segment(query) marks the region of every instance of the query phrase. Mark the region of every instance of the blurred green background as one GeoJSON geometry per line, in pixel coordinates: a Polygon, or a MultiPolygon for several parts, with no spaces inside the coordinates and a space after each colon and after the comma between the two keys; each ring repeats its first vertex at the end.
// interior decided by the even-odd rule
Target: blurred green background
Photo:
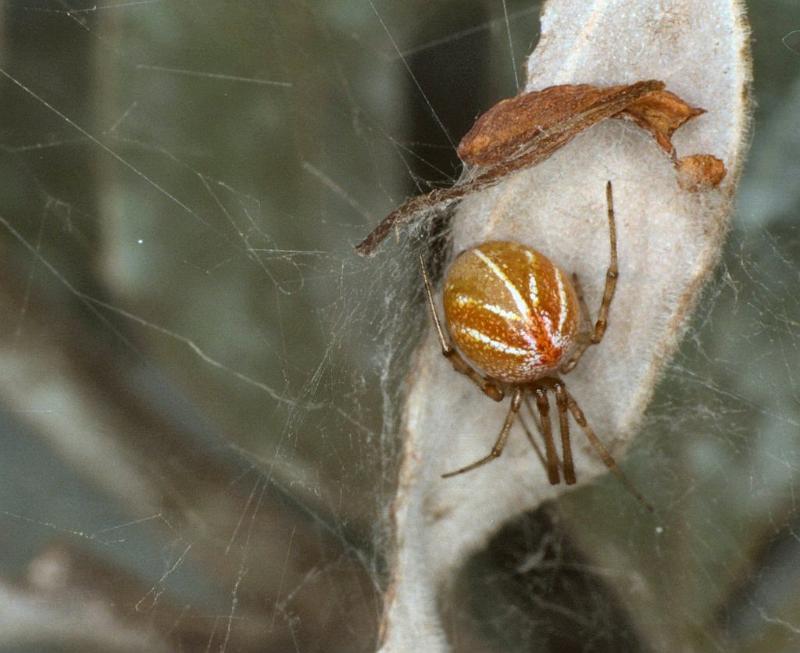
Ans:
{"type": "MultiPolygon", "coordinates": [[[[482,110],[517,91],[515,78],[538,37],[538,1],[303,2],[6,0],[0,14],[0,474],[0,651],[373,651],[389,551],[387,512],[395,479],[403,372],[426,316],[411,248],[389,246],[376,260],[358,259],[351,246],[406,196],[452,180],[460,171],[452,146],[482,110]]],[[[799,283],[800,121],[800,5],[795,0],[751,1],[757,112],[752,146],[724,259],[656,396],[625,469],[683,526],[660,534],[637,526],[638,509],[613,482],[599,482],[508,526],[467,565],[443,607],[457,651],[692,651],[791,652],[800,650],[800,522],[795,491],[800,474],[799,283]]]]}

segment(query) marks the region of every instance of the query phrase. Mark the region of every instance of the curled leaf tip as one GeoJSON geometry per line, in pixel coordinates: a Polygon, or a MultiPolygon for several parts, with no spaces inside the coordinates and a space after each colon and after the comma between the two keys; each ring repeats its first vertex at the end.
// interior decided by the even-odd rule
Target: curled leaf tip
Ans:
{"type": "Polygon", "coordinates": [[[723,161],[713,155],[703,154],[697,154],[681,158],[675,163],[678,174],[678,184],[682,189],[693,192],[708,190],[718,187],[724,178],[727,172],[723,161]]]}
{"type": "Polygon", "coordinates": [[[671,141],[671,137],[676,130],[691,119],[704,113],[704,109],[691,106],[678,96],[670,91],[660,90],[649,94],[633,102],[622,112],[621,116],[629,118],[642,128],[651,133],[660,147],[669,155],[674,155],[674,147],[671,141]]]}

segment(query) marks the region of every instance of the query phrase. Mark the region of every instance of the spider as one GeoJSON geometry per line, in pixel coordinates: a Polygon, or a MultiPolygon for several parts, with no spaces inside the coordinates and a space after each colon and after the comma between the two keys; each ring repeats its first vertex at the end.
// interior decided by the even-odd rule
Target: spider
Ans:
{"type": "Polygon", "coordinates": [[[582,410],[559,376],[572,371],[588,348],[601,342],[607,327],[609,310],[616,290],[618,267],[612,185],[610,181],[605,185],[610,246],[610,259],[605,278],[605,286],[597,318],[592,329],[587,308],[576,273],[570,278],[544,255],[525,245],[510,241],[490,241],[466,250],[457,256],[446,274],[443,297],[446,328],[454,347],[446,336],[435,305],[430,280],[422,258],[420,262],[428,302],[442,353],[459,373],[464,374],[490,398],[499,402],[510,392],[510,406],[499,434],[490,452],[479,460],[443,475],[448,478],[474,470],[500,457],[507,442],[511,428],[524,402],[539,427],[544,443],[544,455],[523,421],[524,430],[546,470],[551,485],[560,484],[560,470],[567,485],[577,483],[568,426],[570,414],[604,463],[642,504],[653,510],[623,474],[610,453],[589,424],[582,410]],[[556,449],[550,415],[549,391],[555,395],[562,454],[560,462],[556,449]],[[529,400],[531,396],[535,399],[538,419],[529,400]]]}

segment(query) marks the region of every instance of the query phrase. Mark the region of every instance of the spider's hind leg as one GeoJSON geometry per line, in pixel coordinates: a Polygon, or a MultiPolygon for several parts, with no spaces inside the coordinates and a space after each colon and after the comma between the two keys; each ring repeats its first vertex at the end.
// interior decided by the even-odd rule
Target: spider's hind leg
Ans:
{"type": "Polygon", "coordinates": [[[518,387],[512,396],[509,410],[499,435],[489,454],[477,461],[452,472],[446,473],[441,476],[447,478],[471,471],[492,461],[499,457],[502,453],[507,441],[511,427],[520,409],[522,402],[523,389],[518,387]]]}
{"type": "Polygon", "coordinates": [[[549,404],[546,388],[538,387],[533,390],[539,415],[542,434],[545,446],[546,463],[548,479],[551,485],[556,485],[560,483],[559,464],[558,458],[553,439],[549,404]]]}
{"type": "Polygon", "coordinates": [[[587,421],[583,412],[573,397],[562,386],[564,395],[566,399],[569,411],[583,431],[590,443],[609,470],[616,475],[629,492],[647,508],[651,512],[655,511],[649,502],[647,502],[628,478],[622,471],[609,451],[596,434],[587,421]]]}
{"type": "Polygon", "coordinates": [[[562,444],[562,458],[565,484],[571,485],[576,483],[576,477],[570,439],[568,415],[568,397],[564,385],[559,381],[555,386],[554,393],[555,391],[559,421],[559,425],[562,444]]]}

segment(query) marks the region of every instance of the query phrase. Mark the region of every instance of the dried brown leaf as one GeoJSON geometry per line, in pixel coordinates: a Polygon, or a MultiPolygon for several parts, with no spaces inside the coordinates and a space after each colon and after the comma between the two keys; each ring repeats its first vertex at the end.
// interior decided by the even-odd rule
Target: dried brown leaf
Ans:
{"type": "Polygon", "coordinates": [[[634,84],[601,87],[585,84],[552,86],[539,91],[528,92],[501,101],[480,116],[459,144],[458,155],[466,164],[487,166],[499,164],[508,159],[517,157],[521,152],[530,148],[534,138],[544,133],[558,131],[566,133],[571,137],[602,120],[623,110],[629,105],[640,103],[653,93],[640,97],[641,88],[663,89],[663,82],[650,80],[634,84]]]}
{"type": "MultiPolygon", "coordinates": [[[[379,224],[355,249],[362,256],[371,256],[393,227],[410,222],[426,213],[443,209],[457,200],[497,183],[512,172],[541,163],[587,128],[617,114],[636,100],[651,92],[663,88],[663,83],[656,80],[646,80],[623,86],[605,87],[613,91],[599,97],[590,94],[577,101],[577,106],[583,106],[583,110],[551,119],[550,127],[531,132],[526,142],[511,156],[506,157],[483,169],[479,168],[477,174],[463,183],[411,198],[384,218],[379,224]]],[[[513,139],[525,129],[525,120],[518,120],[515,129],[511,127],[510,120],[506,119],[506,140],[513,139]]],[[[571,88],[592,88],[585,85],[575,85],[571,88]]],[[[500,112],[513,109],[513,105],[500,112]]],[[[536,91],[525,95],[536,95],[536,91]]]]}
{"type": "Polygon", "coordinates": [[[459,144],[458,153],[464,164],[476,166],[478,173],[463,183],[412,198],[390,213],[355,249],[360,255],[371,255],[393,227],[412,221],[425,212],[440,209],[466,196],[496,183],[512,172],[541,163],[580,133],[608,118],[628,118],[650,133],[664,152],[674,158],[675,150],[671,138],[675,130],[704,111],[688,104],[674,93],[664,90],[664,83],[657,80],[645,80],[626,85],[601,86],[585,84],[563,84],[525,93],[501,101],[480,116],[459,144]]]}

